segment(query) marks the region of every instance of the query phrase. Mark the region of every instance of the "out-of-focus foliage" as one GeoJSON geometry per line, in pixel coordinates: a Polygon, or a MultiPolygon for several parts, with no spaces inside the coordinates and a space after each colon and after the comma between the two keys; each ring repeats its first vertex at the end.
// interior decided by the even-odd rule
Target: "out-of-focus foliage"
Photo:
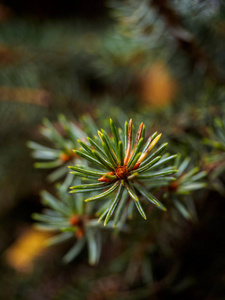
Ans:
{"type": "Polygon", "coordinates": [[[224,196],[225,194],[224,184],[225,164],[225,125],[224,120],[222,120],[218,118],[216,118],[213,125],[209,128],[209,132],[208,137],[203,138],[203,143],[210,146],[211,148],[211,152],[207,155],[205,156],[204,161],[205,165],[208,166],[210,181],[213,187],[220,193],[224,196]]]}
{"type": "MultiPolygon", "coordinates": [[[[25,16],[14,16],[14,12],[4,5],[0,6],[0,130],[1,146],[0,151],[1,203],[0,249],[3,254],[0,271],[0,281],[1,297],[7,299],[35,300],[40,299],[170,299],[222,299],[224,295],[224,227],[225,193],[224,164],[225,60],[225,37],[224,33],[225,9],[223,1],[163,1],[159,0],[139,1],[113,1],[109,3],[111,13],[116,19],[102,19],[97,22],[78,19],[35,19],[25,16]],[[55,209],[40,201],[39,190],[46,190],[44,196],[55,197],[53,203],[67,206],[79,197],[78,203],[83,203],[83,197],[69,195],[67,186],[80,184],[66,171],[67,165],[82,164],[87,168],[90,164],[70,153],[78,146],[77,137],[87,145],[87,140],[79,138],[75,129],[94,139],[98,128],[102,128],[110,135],[109,117],[113,118],[120,128],[132,116],[135,127],[143,121],[146,126],[146,136],[151,136],[156,130],[162,133],[162,143],[168,142],[169,153],[181,153],[180,162],[176,161],[178,172],[172,176],[177,179],[166,183],[159,179],[149,180],[147,188],[168,210],[163,212],[143,200],[143,207],[148,220],[143,220],[136,211],[117,228],[113,229],[110,222],[105,228],[95,220],[102,214],[103,204],[100,200],[84,204],[82,212],[78,214],[75,209],[62,216],[65,226],[58,222],[53,235],[67,233],[72,239],[51,247],[44,256],[37,258],[39,248],[28,251],[27,267],[34,270],[26,275],[21,276],[20,269],[16,272],[8,267],[5,254],[14,245],[19,250],[23,229],[31,226],[32,221],[30,215],[37,212],[36,218],[43,217],[42,226],[54,225],[55,209]],[[83,230],[83,240],[88,244],[70,264],[62,265],[61,259],[80,239],[76,235],[81,224],[70,225],[70,216],[79,215],[74,219],[75,223],[90,213],[97,228],[92,224],[102,241],[101,248],[95,235],[90,238],[83,230]],[[38,163],[58,163],[49,177],[49,170],[32,169],[31,152],[38,163]],[[98,268],[88,266],[88,255],[91,263],[98,261],[101,252],[98,268]],[[24,146],[27,140],[31,141],[32,152],[24,146]],[[54,185],[56,181],[60,186],[58,195],[54,185]],[[73,137],[65,128],[72,128],[73,137]],[[39,128],[44,117],[44,125],[39,128]]],[[[14,261],[19,261],[21,251],[15,252],[14,261]]],[[[112,199],[108,198],[105,203],[105,210],[112,199]]],[[[88,178],[82,177],[82,183],[86,184],[88,178]]],[[[85,3],[88,10],[93,5],[85,3]]],[[[52,7],[52,12],[58,4],[54,3],[52,7]]],[[[81,6],[77,2],[77,13],[81,6]]],[[[167,152],[161,159],[167,159],[167,152]]]]}
{"type": "Polygon", "coordinates": [[[93,206],[84,206],[82,197],[74,197],[68,194],[67,190],[68,186],[64,186],[68,181],[58,188],[58,192],[60,199],[60,201],[46,191],[42,191],[43,204],[48,208],[41,214],[33,213],[33,218],[39,222],[34,226],[39,230],[52,232],[59,231],[59,234],[51,238],[47,242],[48,245],[53,245],[64,242],[68,240],[75,240],[74,246],[69,250],[63,258],[64,262],[68,263],[79,255],[86,243],[87,243],[89,251],[89,263],[94,266],[99,260],[101,252],[102,235],[98,228],[101,226],[94,218],[93,210],[93,206]]]}
{"type": "Polygon", "coordinates": [[[76,159],[76,155],[72,150],[78,146],[77,139],[85,139],[85,135],[80,128],[73,123],[66,120],[65,116],[61,115],[59,118],[58,130],[49,120],[45,119],[43,122],[43,126],[40,131],[41,135],[45,137],[50,143],[54,145],[54,149],[31,141],[27,143],[28,147],[33,150],[32,155],[35,159],[42,160],[34,164],[36,168],[45,168],[43,169],[58,168],[50,174],[47,177],[50,182],[57,180],[64,176],[68,174],[68,170],[67,166],[76,159]]]}

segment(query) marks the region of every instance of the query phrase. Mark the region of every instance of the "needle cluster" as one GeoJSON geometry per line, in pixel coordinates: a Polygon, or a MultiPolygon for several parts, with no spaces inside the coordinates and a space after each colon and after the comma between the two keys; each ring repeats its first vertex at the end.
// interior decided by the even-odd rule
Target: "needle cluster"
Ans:
{"type": "Polygon", "coordinates": [[[134,139],[132,119],[128,122],[125,122],[124,128],[124,132],[116,127],[112,120],[110,120],[112,135],[111,139],[104,130],[98,131],[98,138],[87,138],[89,145],[82,141],[78,141],[82,149],[73,151],[79,156],[87,160],[98,169],[84,166],[70,166],[74,175],[96,181],[95,183],[77,185],[71,187],[71,193],[80,193],[95,192],[95,195],[84,200],[87,202],[110,197],[110,200],[107,206],[100,215],[99,220],[105,219],[105,226],[117,207],[115,225],[121,211],[128,205],[128,210],[133,200],[142,217],[146,220],[146,215],[140,202],[140,198],[145,198],[155,205],[164,209],[153,195],[149,193],[144,183],[149,179],[155,177],[165,178],[165,181],[170,181],[174,179],[170,176],[178,171],[172,166],[161,169],[159,168],[162,164],[167,163],[174,159],[177,155],[173,155],[162,159],[160,155],[167,146],[167,143],[162,144],[155,152],[151,153],[153,149],[160,139],[161,135],[156,132],[149,137],[146,142],[144,141],[145,127],[141,122],[135,138],[134,139]],[[96,192],[103,190],[103,192],[96,194],[96,192]],[[114,196],[110,195],[115,192],[114,196]],[[151,171],[155,168],[155,172],[151,171]]]}

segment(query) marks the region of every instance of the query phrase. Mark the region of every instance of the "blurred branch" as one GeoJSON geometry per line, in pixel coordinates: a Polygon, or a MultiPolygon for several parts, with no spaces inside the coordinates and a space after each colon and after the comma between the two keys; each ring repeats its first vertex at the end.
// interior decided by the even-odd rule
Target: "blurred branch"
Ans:
{"type": "Polygon", "coordinates": [[[173,8],[169,4],[167,0],[151,0],[151,4],[158,12],[164,19],[167,24],[167,27],[170,31],[173,37],[176,41],[181,50],[187,54],[190,58],[193,67],[200,64],[204,67],[206,72],[210,77],[212,79],[217,82],[221,84],[225,84],[225,78],[220,75],[214,63],[203,48],[199,44],[193,34],[186,29],[182,21],[173,8]]]}

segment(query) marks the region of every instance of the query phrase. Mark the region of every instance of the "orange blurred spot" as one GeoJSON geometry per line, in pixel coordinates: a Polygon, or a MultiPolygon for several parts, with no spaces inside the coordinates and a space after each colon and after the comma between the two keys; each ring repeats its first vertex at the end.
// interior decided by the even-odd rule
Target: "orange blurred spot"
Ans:
{"type": "MultiPolygon", "coordinates": [[[[13,14],[10,8],[1,3],[0,4],[0,23],[2,23],[6,21],[11,18],[13,14]]],[[[2,0],[1,2],[3,2],[2,0]]]]}
{"type": "Polygon", "coordinates": [[[33,229],[28,229],[16,240],[6,252],[5,255],[7,263],[13,268],[20,272],[24,272],[28,273],[32,272],[35,258],[36,258],[45,250],[46,246],[46,241],[51,235],[45,232],[40,232],[33,229]]]}
{"type": "Polygon", "coordinates": [[[67,153],[63,152],[61,153],[59,159],[64,162],[66,162],[73,158],[77,156],[76,153],[73,152],[73,150],[69,151],[67,153]]]}
{"type": "Polygon", "coordinates": [[[170,104],[175,96],[176,90],[176,84],[165,64],[162,62],[156,62],[150,69],[144,77],[142,81],[141,88],[141,93],[143,101],[149,105],[156,108],[164,107],[170,104]]]}
{"type": "Polygon", "coordinates": [[[173,182],[169,185],[168,190],[169,188],[169,191],[173,192],[177,190],[179,186],[178,182],[176,181],[174,182],[173,182]]]}
{"type": "Polygon", "coordinates": [[[71,216],[73,217],[70,217],[69,221],[70,225],[78,225],[80,221],[80,220],[79,216],[75,215],[71,216]]]}
{"type": "Polygon", "coordinates": [[[61,153],[60,156],[60,160],[64,162],[66,162],[70,160],[70,156],[69,155],[65,153],[61,153]]]}
{"type": "Polygon", "coordinates": [[[78,228],[76,232],[76,237],[79,239],[81,239],[84,235],[83,229],[79,228],[78,228]]]}

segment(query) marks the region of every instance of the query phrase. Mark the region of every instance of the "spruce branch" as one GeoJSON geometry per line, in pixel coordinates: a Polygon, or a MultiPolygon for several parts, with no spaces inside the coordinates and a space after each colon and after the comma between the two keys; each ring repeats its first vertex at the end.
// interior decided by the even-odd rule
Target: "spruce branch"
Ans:
{"type": "Polygon", "coordinates": [[[160,155],[167,147],[167,143],[162,144],[154,153],[150,154],[162,135],[156,132],[150,136],[146,142],[144,142],[145,125],[141,122],[135,139],[133,133],[133,124],[132,119],[124,124],[124,132],[116,127],[113,121],[110,118],[110,123],[112,134],[111,138],[104,130],[98,131],[99,138],[94,144],[91,138],[86,138],[90,142],[90,146],[78,140],[83,149],[74,151],[77,155],[87,160],[99,170],[87,167],[69,166],[72,174],[77,176],[92,179],[98,181],[95,183],[72,186],[70,193],[77,193],[96,192],[94,196],[85,199],[86,202],[107,198],[111,199],[108,205],[100,216],[99,221],[105,218],[104,226],[106,225],[115,211],[114,225],[116,225],[118,216],[121,211],[126,211],[127,206],[129,206],[131,201],[134,201],[136,207],[143,218],[147,218],[140,201],[144,197],[158,207],[164,209],[164,206],[160,204],[154,196],[148,193],[147,181],[151,178],[159,177],[166,182],[171,182],[171,175],[177,172],[176,168],[172,166],[160,169],[155,172],[151,170],[156,166],[159,166],[170,161],[176,157],[174,155],[163,159],[160,155]],[[122,197],[126,190],[126,198],[122,197]],[[122,206],[122,199],[125,199],[122,206]]]}
{"type": "Polygon", "coordinates": [[[175,160],[175,164],[178,170],[178,171],[174,176],[175,180],[171,182],[165,189],[164,197],[170,199],[170,202],[183,217],[188,220],[195,219],[197,218],[195,204],[191,196],[191,192],[201,189],[207,186],[204,180],[207,175],[206,170],[200,171],[198,167],[191,167],[190,164],[191,160],[189,157],[185,157],[182,161],[180,155],[178,155],[175,160]]]}
{"type": "Polygon", "coordinates": [[[77,125],[72,122],[67,121],[64,115],[60,115],[58,119],[58,123],[54,124],[47,119],[43,119],[43,125],[40,129],[40,133],[45,139],[48,142],[49,146],[42,145],[38,143],[31,141],[27,141],[27,146],[32,150],[32,154],[33,158],[40,160],[33,165],[37,168],[46,169],[56,169],[48,175],[47,179],[51,182],[55,181],[61,178],[67,174],[67,165],[72,161],[76,160],[77,156],[73,151],[73,148],[77,146],[76,139],[85,139],[85,134],[77,125]]]}
{"type": "Polygon", "coordinates": [[[48,192],[43,190],[41,194],[42,198],[42,202],[46,208],[42,213],[35,213],[32,215],[33,219],[37,221],[35,227],[40,230],[53,232],[54,236],[47,241],[47,246],[50,246],[74,240],[74,244],[71,249],[67,252],[63,258],[64,263],[68,263],[75,259],[87,244],[89,252],[88,251],[89,259],[89,263],[93,265],[97,264],[99,260],[101,252],[102,236],[101,238],[102,233],[100,229],[101,224],[97,223],[94,217],[93,207],[84,205],[82,198],[75,197],[67,192],[61,184],[57,190],[58,196],[57,198],[48,192]]]}

